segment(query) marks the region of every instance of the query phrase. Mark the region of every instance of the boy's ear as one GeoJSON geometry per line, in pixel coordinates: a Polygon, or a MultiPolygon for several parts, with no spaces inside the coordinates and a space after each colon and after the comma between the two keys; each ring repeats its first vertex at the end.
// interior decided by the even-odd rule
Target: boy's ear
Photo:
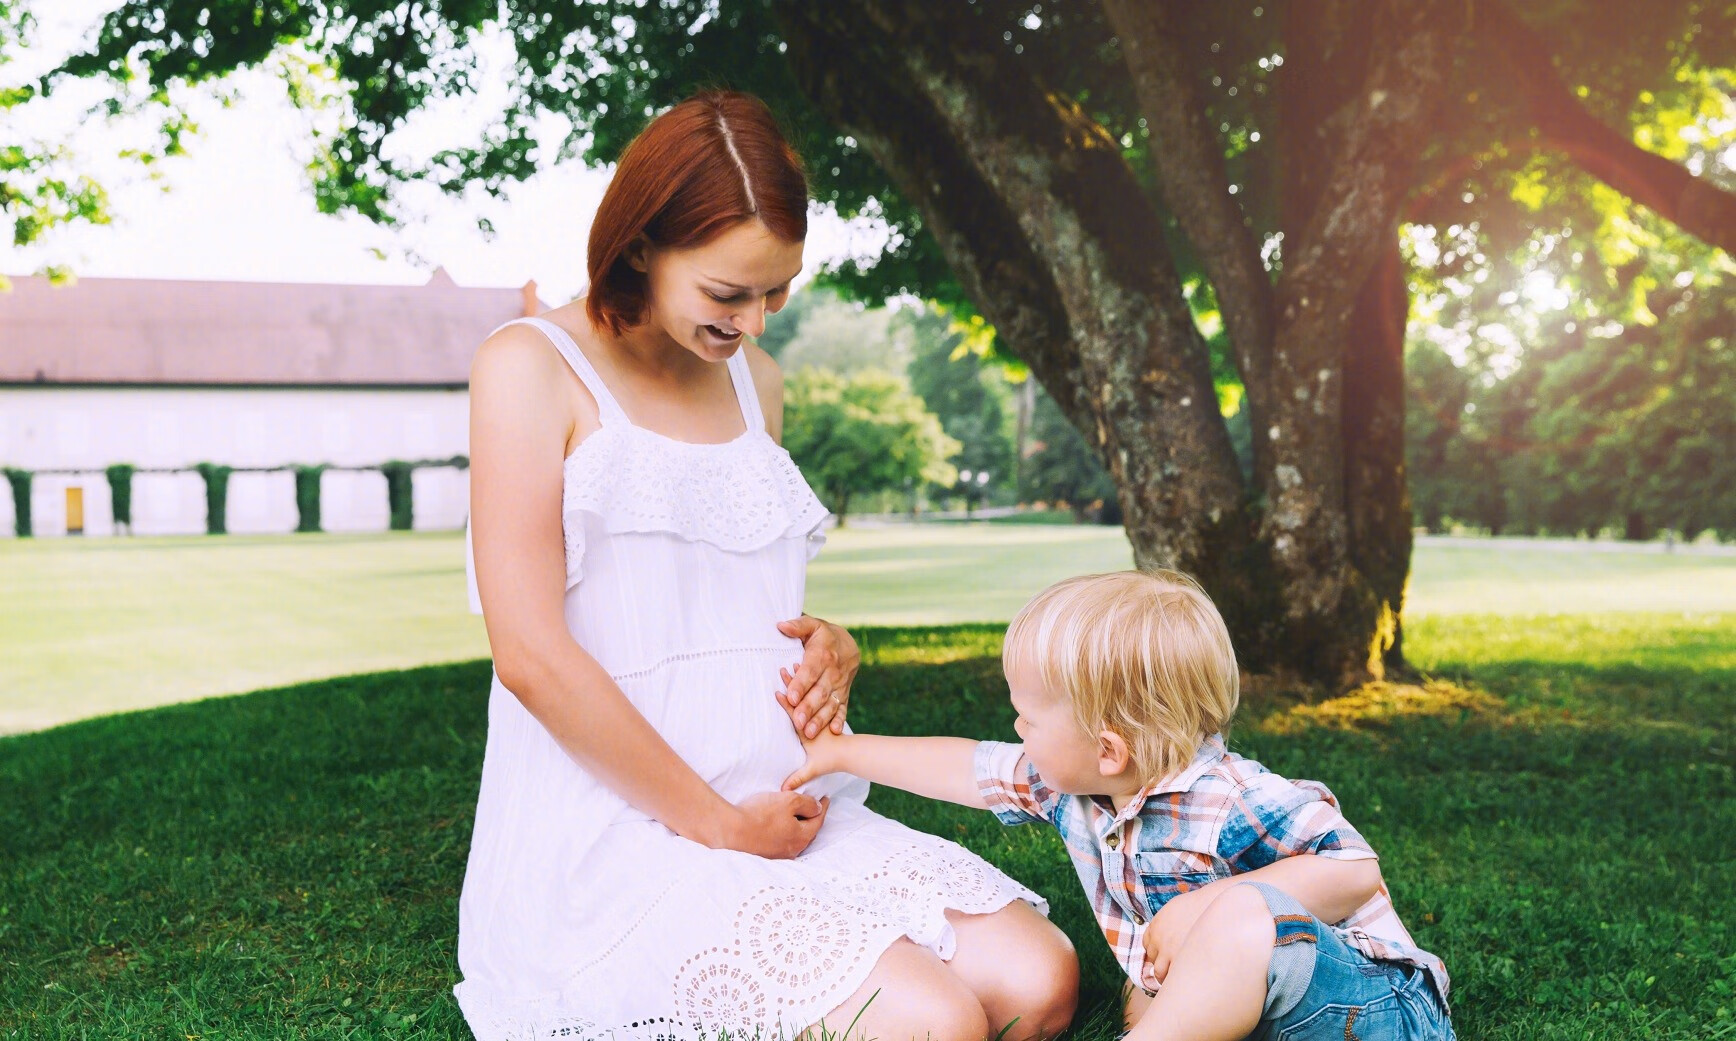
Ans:
{"type": "Polygon", "coordinates": [[[1127,770],[1131,762],[1131,753],[1127,742],[1122,736],[1109,729],[1103,729],[1098,734],[1099,767],[1100,775],[1106,777],[1118,776],[1127,770]]]}

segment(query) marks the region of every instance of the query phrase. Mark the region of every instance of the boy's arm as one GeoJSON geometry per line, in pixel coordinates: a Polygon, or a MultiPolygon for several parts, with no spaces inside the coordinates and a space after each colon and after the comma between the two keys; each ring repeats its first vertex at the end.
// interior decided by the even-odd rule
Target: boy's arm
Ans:
{"type": "Polygon", "coordinates": [[[1152,919],[1141,938],[1147,959],[1147,970],[1158,982],[1166,975],[1169,958],[1179,949],[1204,911],[1226,888],[1245,882],[1260,882],[1273,886],[1299,902],[1315,917],[1330,925],[1349,917],[1377,893],[1383,883],[1377,859],[1345,860],[1308,853],[1287,857],[1255,870],[1223,878],[1171,898],[1152,919]]]}
{"type": "Polygon", "coordinates": [[[947,737],[894,737],[850,734],[839,735],[823,730],[817,739],[803,741],[808,760],[785,780],[783,788],[790,791],[823,774],[843,772],[926,797],[978,809],[989,807],[979,790],[974,763],[978,741],[947,737]]]}
{"type": "Polygon", "coordinates": [[[1349,917],[1377,894],[1383,884],[1378,859],[1348,859],[1307,853],[1281,859],[1261,868],[1203,887],[1208,890],[1223,884],[1242,882],[1264,882],[1289,895],[1321,921],[1328,924],[1338,923],[1349,917]]]}

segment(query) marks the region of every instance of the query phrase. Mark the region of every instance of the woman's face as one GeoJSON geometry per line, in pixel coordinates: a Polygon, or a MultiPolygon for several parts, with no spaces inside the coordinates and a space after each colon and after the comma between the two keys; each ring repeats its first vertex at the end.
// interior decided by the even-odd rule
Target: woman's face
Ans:
{"type": "Polygon", "coordinates": [[[741,222],[701,246],[683,250],[648,249],[630,261],[647,275],[650,324],[681,346],[708,361],[725,361],[741,346],[743,336],[758,337],[764,330],[766,314],[778,312],[787,300],[791,281],[802,268],[803,243],[782,240],[757,219],[741,222]]]}

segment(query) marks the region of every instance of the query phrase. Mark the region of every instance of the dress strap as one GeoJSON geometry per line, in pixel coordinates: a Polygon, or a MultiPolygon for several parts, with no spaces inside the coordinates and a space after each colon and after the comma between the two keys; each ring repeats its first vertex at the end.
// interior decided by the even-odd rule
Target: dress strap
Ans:
{"type": "Polygon", "coordinates": [[[766,423],[760,405],[747,357],[745,344],[726,361],[744,420],[748,431],[766,430],[766,423]]]}
{"type": "Polygon", "coordinates": [[[608,425],[615,422],[631,425],[624,411],[607,387],[597,370],[570,335],[558,325],[545,319],[536,317],[524,317],[504,323],[495,330],[513,325],[524,325],[536,328],[548,338],[597,401],[601,424],[608,425]]]}

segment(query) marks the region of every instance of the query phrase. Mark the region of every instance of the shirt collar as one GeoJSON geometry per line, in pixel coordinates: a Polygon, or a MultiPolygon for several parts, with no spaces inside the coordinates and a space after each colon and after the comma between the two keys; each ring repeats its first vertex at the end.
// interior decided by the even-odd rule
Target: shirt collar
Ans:
{"type": "Polygon", "coordinates": [[[1202,742],[1193,759],[1186,767],[1143,788],[1129,806],[1141,806],[1149,799],[1157,796],[1184,792],[1191,788],[1200,777],[1218,764],[1228,754],[1223,734],[1212,735],[1202,742]]]}
{"type": "Polygon", "coordinates": [[[1141,813],[1148,801],[1158,796],[1184,792],[1191,788],[1200,777],[1218,764],[1228,754],[1223,734],[1212,735],[1203,741],[1189,765],[1144,787],[1117,812],[1112,810],[1107,796],[1086,796],[1086,801],[1096,806],[1099,813],[1110,818],[1108,826],[1113,827],[1121,825],[1141,813]]]}

